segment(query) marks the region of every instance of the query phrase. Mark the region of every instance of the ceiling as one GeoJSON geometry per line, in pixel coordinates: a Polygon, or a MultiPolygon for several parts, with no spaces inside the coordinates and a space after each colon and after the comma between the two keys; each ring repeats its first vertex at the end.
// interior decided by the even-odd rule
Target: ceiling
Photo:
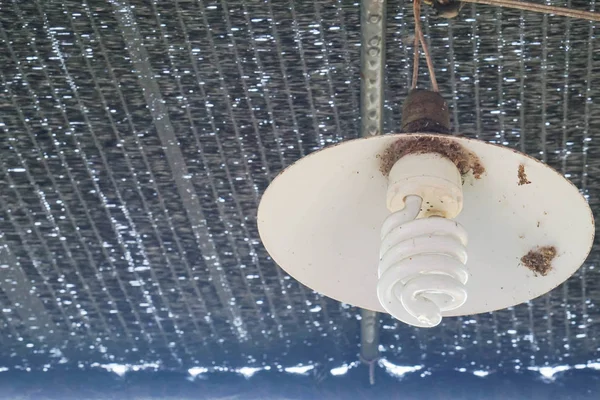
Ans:
{"type": "MultiPolygon", "coordinates": [[[[290,278],[274,264],[260,243],[255,215],[262,192],[279,171],[310,152],[360,135],[360,3],[348,1],[179,0],[167,1],[34,1],[2,3],[0,17],[0,146],[0,305],[0,355],[7,367],[31,366],[156,363],[164,368],[185,369],[195,366],[291,365],[317,363],[337,365],[356,361],[360,340],[360,311],[317,294],[290,278]]],[[[533,13],[467,4],[456,20],[444,20],[428,10],[422,14],[441,90],[451,107],[454,133],[504,145],[546,161],[578,186],[596,213],[600,210],[600,55],[595,23],[533,13]]],[[[485,369],[587,363],[598,359],[600,332],[600,248],[596,245],[584,266],[566,284],[532,302],[490,314],[446,319],[437,329],[415,329],[382,314],[380,336],[382,356],[396,364],[485,369]]],[[[384,131],[397,132],[410,80],[413,36],[412,2],[397,0],[388,3],[384,131]]],[[[552,0],[553,5],[593,10],[596,1],[552,0]]]]}

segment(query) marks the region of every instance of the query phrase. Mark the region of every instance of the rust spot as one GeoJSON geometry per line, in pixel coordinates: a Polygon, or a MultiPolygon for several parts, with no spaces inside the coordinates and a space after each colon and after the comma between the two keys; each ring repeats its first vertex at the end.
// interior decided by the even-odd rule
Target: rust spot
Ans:
{"type": "Polygon", "coordinates": [[[424,135],[415,137],[409,136],[398,140],[388,147],[381,156],[380,171],[384,176],[388,176],[394,164],[402,157],[409,154],[415,154],[436,153],[449,159],[455,164],[462,175],[472,172],[475,179],[480,179],[485,170],[478,156],[468,150],[454,140],[433,136],[424,135]]]}
{"type": "Polygon", "coordinates": [[[529,251],[528,253],[521,258],[521,262],[522,262],[524,266],[533,271],[536,275],[539,274],[545,277],[552,268],[551,262],[556,256],[557,252],[555,246],[545,246],[543,247],[538,247],[529,251]]]}
{"type": "Polygon", "coordinates": [[[525,168],[523,164],[520,164],[518,168],[518,184],[519,186],[529,184],[531,184],[531,181],[528,180],[527,177],[525,170],[525,168]]]}

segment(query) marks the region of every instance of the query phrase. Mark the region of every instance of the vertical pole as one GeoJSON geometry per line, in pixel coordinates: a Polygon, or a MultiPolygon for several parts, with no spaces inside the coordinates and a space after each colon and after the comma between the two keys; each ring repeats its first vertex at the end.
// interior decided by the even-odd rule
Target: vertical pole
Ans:
{"type": "Polygon", "coordinates": [[[375,378],[374,374],[375,370],[375,366],[380,357],[379,346],[379,317],[377,312],[363,309],[361,309],[361,342],[360,357],[361,361],[369,366],[369,381],[372,386],[375,382],[375,378]]]}
{"type": "Polygon", "coordinates": [[[361,7],[361,136],[366,137],[382,134],[383,124],[384,83],[385,53],[386,0],[362,0],[361,7]]]}
{"type": "MultiPolygon", "coordinates": [[[[369,137],[383,134],[383,122],[385,50],[386,0],[362,0],[361,5],[361,137],[369,137]]],[[[360,357],[363,362],[369,365],[370,369],[369,378],[372,386],[374,382],[374,372],[375,364],[379,358],[379,322],[377,312],[361,309],[361,342],[360,357]]]]}

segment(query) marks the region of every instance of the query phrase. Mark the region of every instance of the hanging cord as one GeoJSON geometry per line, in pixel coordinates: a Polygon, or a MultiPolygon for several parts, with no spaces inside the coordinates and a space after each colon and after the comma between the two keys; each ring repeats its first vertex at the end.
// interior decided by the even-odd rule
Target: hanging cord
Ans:
{"type": "Polygon", "coordinates": [[[415,89],[417,85],[419,62],[419,41],[423,49],[427,64],[433,92],[439,92],[439,89],[436,77],[433,63],[429,49],[423,33],[420,18],[421,0],[414,0],[413,6],[415,25],[415,49],[413,69],[413,74],[412,89],[415,89]]]}
{"type": "Polygon", "coordinates": [[[561,7],[537,4],[514,0],[460,0],[464,3],[475,3],[503,7],[548,14],[553,14],[559,16],[569,17],[594,21],[600,21],[600,13],[588,11],[578,10],[561,7]]]}
{"type": "Polygon", "coordinates": [[[419,45],[420,41],[419,36],[416,31],[417,22],[420,18],[420,0],[414,0],[413,4],[413,8],[415,23],[414,54],[413,65],[412,90],[416,89],[417,85],[418,78],[419,64],[420,57],[419,56],[419,45]]]}
{"type": "MultiPolygon", "coordinates": [[[[460,0],[464,3],[472,3],[489,5],[535,12],[575,18],[593,21],[600,21],[600,13],[593,12],[589,11],[577,10],[560,7],[529,3],[529,2],[514,0],[460,0]]],[[[419,64],[419,43],[423,48],[423,52],[427,62],[433,92],[440,92],[436,78],[432,59],[422,30],[420,18],[421,0],[414,0],[413,7],[415,26],[414,55],[413,66],[412,87],[413,91],[417,87],[419,64]]]]}

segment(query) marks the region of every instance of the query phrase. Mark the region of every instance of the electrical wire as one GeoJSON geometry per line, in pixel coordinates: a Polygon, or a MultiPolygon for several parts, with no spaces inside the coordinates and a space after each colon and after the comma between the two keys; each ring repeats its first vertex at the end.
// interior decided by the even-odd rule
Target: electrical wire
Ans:
{"type": "Polygon", "coordinates": [[[472,3],[503,7],[548,14],[594,21],[600,21],[600,13],[590,11],[578,10],[561,7],[552,6],[514,0],[460,0],[464,3],[472,3]]]}
{"type": "MultiPolygon", "coordinates": [[[[588,11],[570,9],[562,7],[550,6],[515,0],[460,0],[464,3],[472,3],[489,5],[535,12],[594,21],[600,21],[600,13],[588,11]]],[[[412,83],[411,90],[416,89],[418,80],[419,60],[419,47],[422,46],[428,68],[432,89],[435,92],[439,92],[439,88],[431,55],[422,30],[420,18],[421,12],[421,0],[414,0],[413,6],[415,29],[413,69],[412,83]]]]}
{"type": "Polygon", "coordinates": [[[420,0],[414,0],[413,4],[413,8],[415,23],[414,53],[413,66],[412,86],[411,90],[416,89],[417,85],[418,78],[419,62],[419,45],[420,41],[419,36],[416,32],[417,28],[416,29],[417,24],[416,21],[420,19],[420,0]]]}
{"type": "Polygon", "coordinates": [[[413,76],[412,89],[416,88],[418,75],[419,59],[419,41],[423,49],[428,68],[431,85],[434,92],[439,92],[439,88],[436,77],[433,63],[426,40],[422,31],[420,15],[421,0],[414,0],[413,5],[415,28],[415,50],[413,70],[413,76]]]}

